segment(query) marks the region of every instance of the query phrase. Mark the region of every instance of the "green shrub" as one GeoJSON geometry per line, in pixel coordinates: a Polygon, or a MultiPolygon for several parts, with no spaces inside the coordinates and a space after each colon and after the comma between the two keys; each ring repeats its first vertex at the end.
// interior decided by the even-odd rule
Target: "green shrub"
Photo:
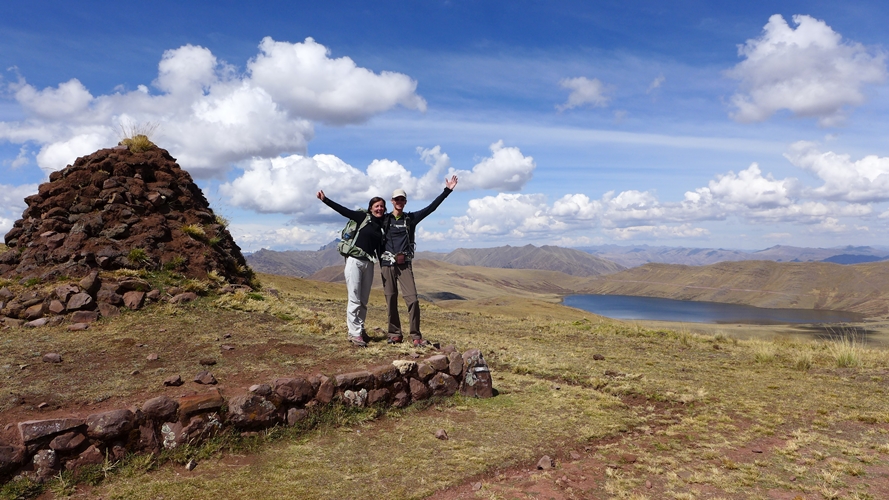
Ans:
{"type": "Polygon", "coordinates": [[[180,255],[177,255],[164,264],[164,270],[171,271],[176,270],[182,268],[186,264],[187,260],[180,255]]]}
{"type": "Polygon", "coordinates": [[[230,221],[226,218],[220,215],[216,215],[215,218],[216,224],[217,224],[224,228],[228,228],[230,221]]]}
{"type": "Polygon", "coordinates": [[[147,267],[151,263],[151,259],[148,253],[145,249],[136,247],[130,250],[127,257],[133,266],[138,267],[147,267]]]}

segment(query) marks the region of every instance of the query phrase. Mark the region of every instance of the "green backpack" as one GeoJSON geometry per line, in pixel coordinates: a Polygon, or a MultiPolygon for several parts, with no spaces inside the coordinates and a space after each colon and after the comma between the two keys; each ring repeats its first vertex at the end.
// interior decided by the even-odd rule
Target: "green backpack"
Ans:
{"type": "MultiPolygon", "coordinates": [[[[371,221],[371,214],[367,212],[364,219],[359,225],[356,221],[349,219],[347,223],[341,232],[341,237],[337,247],[339,253],[345,257],[349,256],[367,259],[372,259],[372,256],[368,255],[364,250],[355,245],[358,233],[362,229],[371,221]]],[[[364,209],[360,211],[366,212],[364,209]]]]}

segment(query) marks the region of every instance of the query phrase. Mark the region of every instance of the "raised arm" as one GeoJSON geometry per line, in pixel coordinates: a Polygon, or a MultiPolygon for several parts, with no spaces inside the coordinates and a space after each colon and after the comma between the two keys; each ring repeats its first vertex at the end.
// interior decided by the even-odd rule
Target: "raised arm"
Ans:
{"type": "Polygon", "coordinates": [[[438,207],[453,190],[457,183],[457,176],[452,176],[451,178],[446,180],[446,186],[441,194],[426,207],[415,212],[411,212],[411,216],[412,224],[416,225],[418,223],[438,208],[438,207]]]}
{"type": "Polygon", "coordinates": [[[319,190],[316,195],[318,199],[341,215],[345,217],[360,223],[364,220],[367,214],[364,211],[348,209],[328,198],[324,195],[323,191],[319,190]]]}

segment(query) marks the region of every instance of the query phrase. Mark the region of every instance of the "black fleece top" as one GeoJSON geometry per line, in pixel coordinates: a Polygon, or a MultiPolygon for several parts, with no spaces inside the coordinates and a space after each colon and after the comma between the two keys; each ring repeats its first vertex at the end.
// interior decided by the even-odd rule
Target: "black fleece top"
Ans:
{"type": "MultiPolygon", "coordinates": [[[[378,258],[383,252],[384,242],[383,217],[375,217],[371,214],[370,222],[365,227],[360,229],[355,240],[355,246],[361,249],[369,255],[374,256],[378,258]]],[[[343,216],[356,222],[360,225],[368,214],[368,212],[348,209],[326,197],[322,201],[328,206],[343,216]]]]}
{"type": "MultiPolygon", "coordinates": [[[[394,254],[403,253],[412,258],[414,250],[413,245],[415,241],[415,232],[417,224],[433,212],[453,190],[445,187],[442,193],[426,207],[414,212],[404,212],[401,217],[397,218],[390,212],[384,216],[383,227],[386,232],[385,250],[394,254]]],[[[384,266],[392,266],[392,262],[383,260],[379,263],[384,266]]]]}

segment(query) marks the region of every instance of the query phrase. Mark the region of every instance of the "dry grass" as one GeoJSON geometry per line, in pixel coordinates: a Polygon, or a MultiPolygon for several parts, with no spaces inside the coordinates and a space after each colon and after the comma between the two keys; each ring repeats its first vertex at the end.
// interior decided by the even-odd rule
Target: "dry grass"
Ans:
{"type": "Polygon", "coordinates": [[[180,231],[193,238],[197,240],[202,240],[206,239],[206,233],[203,227],[199,224],[187,224],[180,227],[180,231]]]}
{"type": "MultiPolygon", "coordinates": [[[[539,300],[505,297],[422,305],[425,337],[447,344],[481,348],[492,367],[498,396],[488,400],[454,398],[352,421],[345,426],[324,426],[302,433],[272,433],[249,453],[208,453],[193,473],[171,465],[124,467],[88,494],[104,498],[422,498],[448,487],[481,480],[484,487],[467,498],[522,498],[528,489],[550,484],[555,488],[563,475],[569,478],[574,498],[755,498],[836,495],[841,498],[878,498],[889,466],[886,352],[859,347],[857,365],[839,369],[828,342],[747,341],[620,323],[539,300]],[[544,453],[557,458],[557,469],[548,475],[527,473],[544,453]],[[450,440],[435,440],[434,431],[446,429],[450,440]],[[580,451],[582,458],[573,462],[567,452],[580,451]]],[[[0,417],[51,397],[89,407],[106,396],[116,403],[144,401],[149,394],[185,392],[160,387],[162,379],[179,372],[185,380],[200,369],[197,360],[210,356],[220,361],[213,369],[225,395],[235,394],[251,384],[294,373],[332,372],[344,367],[352,369],[409,357],[412,348],[387,346],[378,332],[369,349],[349,349],[345,341],[343,288],[337,285],[264,275],[262,281],[277,293],[240,293],[181,306],[155,306],[140,314],[127,314],[79,334],[58,329],[3,332],[0,365],[7,382],[0,397],[0,417]],[[62,353],[65,364],[39,364],[39,355],[50,350],[62,353]],[[25,403],[11,400],[19,388],[28,388],[25,403]],[[145,362],[148,352],[159,352],[161,362],[145,362]],[[220,343],[234,344],[235,351],[220,352],[220,343]]],[[[368,315],[371,327],[386,324],[382,295],[374,290],[368,315]]]]}
{"type": "Polygon", "coordinates": [[[156,146],[150,139],[160,124],[151,122],[141,123],[128,122],[128,123],[121,122],[119,126],[121,138],[119,145],[127,146],[130,151],[134,153],[143,152],[156,146]]]}

